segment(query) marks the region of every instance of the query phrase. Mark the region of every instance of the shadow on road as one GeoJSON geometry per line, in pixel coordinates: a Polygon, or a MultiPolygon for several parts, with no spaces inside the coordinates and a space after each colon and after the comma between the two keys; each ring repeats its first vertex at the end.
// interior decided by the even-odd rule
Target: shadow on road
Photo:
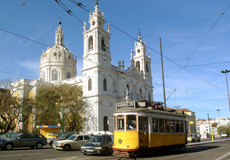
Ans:
{"type": "Polygon", "coordinates": [[[168,150],[156,150],[155,152],[143,155],[139,155],[138,158],[148,158],[161,157],[171,155],[187,154],[191,153],[200,152],[204,151],[218,148],[220,146],[192,146],[194,147],[189,147],[184,149],[180,149],[168,150]]]}

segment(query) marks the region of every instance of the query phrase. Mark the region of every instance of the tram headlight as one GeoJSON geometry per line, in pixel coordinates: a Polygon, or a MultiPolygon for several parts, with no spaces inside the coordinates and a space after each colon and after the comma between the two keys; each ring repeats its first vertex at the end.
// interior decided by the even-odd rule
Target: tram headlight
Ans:
{"type": "Polygon", "coordinates": [[[121,144],[122,142],[121,138],[120,140],[119,138],[118,143],[121,144]]]}

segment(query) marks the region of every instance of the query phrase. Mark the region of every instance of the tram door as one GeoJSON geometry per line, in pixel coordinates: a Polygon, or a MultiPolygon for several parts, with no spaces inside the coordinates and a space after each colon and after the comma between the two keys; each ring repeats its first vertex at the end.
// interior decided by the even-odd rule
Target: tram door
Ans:
{"type": "Polygon", "coordinates": [[[140,147],[147,147],[148,145],[148,118],[143,116],[139,116],[138,118],[139,128],[139,141],[140,147]]]}

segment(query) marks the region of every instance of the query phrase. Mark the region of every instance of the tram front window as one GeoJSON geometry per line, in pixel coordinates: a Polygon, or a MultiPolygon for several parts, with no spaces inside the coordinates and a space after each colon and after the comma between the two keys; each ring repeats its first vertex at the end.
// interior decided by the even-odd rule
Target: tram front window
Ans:
{"type": "Polygon", "coordinates": [[[136,115],[127,115],[126,118],[127,125],[125,126],[127,126],[127,130],[136,130],[136,115]]]}
{"type": "Polygon", "coordinates": [[[124,116],[122,115],[118,115],[117,118],[117,130],[124,130],[124,116]]]}

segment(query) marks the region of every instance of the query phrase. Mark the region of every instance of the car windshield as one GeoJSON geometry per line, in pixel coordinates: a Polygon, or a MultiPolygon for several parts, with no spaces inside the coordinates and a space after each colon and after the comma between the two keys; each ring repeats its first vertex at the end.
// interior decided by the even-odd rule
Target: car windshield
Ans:
{"type": "Polygon", "coordinates": [[[68,136],[65,134],[61,134],[63,135],[59,135],[58,138],[64,139],[68,136]]]}
{"type": "Polygon", "coordinates": [[[94,136],[90,138],[90,142],[105,142],[106,141],[106,137],[102,136],[94,136]]]}
{"type": "Polygon", "coordinates": [[[18,137],[22,135],[23,134],[12,134],[10,138],[14,138],[13,139],[18,137]]]}
{"type": "Polygon", "coordinates": [[[76,135],[73,135],[69,137],[68,140],[74,140],[76,137],[76,135]]]}

